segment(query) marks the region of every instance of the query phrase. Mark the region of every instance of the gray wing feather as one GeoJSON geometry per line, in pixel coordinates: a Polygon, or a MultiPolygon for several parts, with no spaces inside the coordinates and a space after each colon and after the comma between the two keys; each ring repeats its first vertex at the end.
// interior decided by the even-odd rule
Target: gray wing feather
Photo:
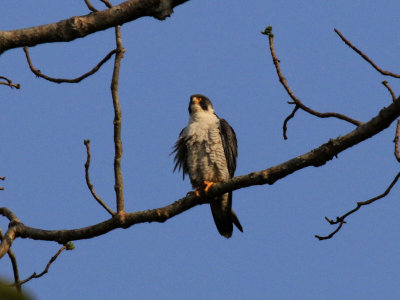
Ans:
{"type": "Polygon", "coordinates": [[[185,176],[185,174],[189,174],[189,171],[187,163],[187,138],[184,134],[184,130],[187,128],[184,128],[180,133],[179,137],[173,148],[173,150],[170,155],[175,153],[175,155],[174,159],[175,165],[173,170],[174,172],[178,168],[179,172],[182,168],[183,174],[183,180],[185,176]]]}
{"type": "Polygon", "coordinates": [[[220,119],[220,132],[223,146],[228,167],[229,174],[231,178],[234,176],[234,173],[236,169],[236,160],[238,153],[238,149],[236,135],[233,129],[226,120],[222,119],[220,119]]]}

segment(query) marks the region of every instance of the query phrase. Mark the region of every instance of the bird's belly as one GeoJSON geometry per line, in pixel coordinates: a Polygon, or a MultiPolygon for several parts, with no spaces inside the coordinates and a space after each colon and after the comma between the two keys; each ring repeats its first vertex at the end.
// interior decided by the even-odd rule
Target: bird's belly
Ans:
{"type": "Polygon", "coordinates": [[[227,168],[227,164],[223,147],[221,142],[211,143],[204,141],[191,143],[188,148],[188,161],[189,174],[193,187],[198,187],[202,185],[203,181],[210,181],[217,182],[224,181],[229,179],[229,173],[227,168]]]}

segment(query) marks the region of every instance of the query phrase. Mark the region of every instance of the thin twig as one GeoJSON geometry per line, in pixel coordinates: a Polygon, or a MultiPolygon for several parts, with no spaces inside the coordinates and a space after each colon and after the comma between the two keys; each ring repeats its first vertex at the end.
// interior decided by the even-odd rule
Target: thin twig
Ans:
{"type": "MultiPolygon", "coordinates": [[[[7,178],[3,177],[0,177],[0,180],[4,180],[3,181],[7,178]]],[[[4,190],[4,187],[0,187],[0,190],[4,190]]]]}
{"type": "Polygon", "coordinates": [[[299,107],[297,104],[294,109],[290,115],[284,120],[283,127],[283,135],[285,140],[289,139],[288,138],[286,134],[287,130],[287,124],[290,119],[293,118],[296,112],[299,108],[299,107]]]}
{"type": "MultiPolygon", "coordinates": [[[[306,106],[298,99],[290,88],[286,80],[281,71],[280,66],[280,61],[277,57],[274,48],[273,44],[273,40],[272,27],[268,26],[262,34],[268,35],[269,39],[269,43],[271,55],[274,63],[279,80],[290,97],[294,101],[289,104],[294,104],[303,110],[311,114],[320,118],[325,118],[332,117],[340,119],[348,122],[354,125],[359,126],[363,123],[359,121],[342,114],[331,112],[321,113],[314,110],[306,106]]],[[[293,118],[294,114],[293,113],[287,118],[286,122],[287,124],[287,120],[293,118]]],[[[284,132],[284,136],[286,136],[286,132],[284,132]]]]}
{"type": "Polygon", "coordinates": [[[19,275],[18,267],[16,257],[14,253],[10,248],[7,253],[10,259],[12,265],[14,277],[14,284],[18,293],[20,294],[22,293],[21,284],[20,280],[19,275]]]}
{"type": "Polygon", "coordinates": [[[84,143],[86,147],[87,153],[87,159],[85,165],[85,176],[87,185],[92,195],[97,202],[112,216],[116,215],[115,214],[104,202],[97,194],[94,189],[93,185],[91,183],[89,175],[89,171],[91,158],[90,147],[90,141],[85,139],[84,143]]]}
{"type": "Polygon", "coordinates": [[[334,30],[346,45],[347,45],[353,50],[357,53],[365,60],[374,68],[383,75],[390,76],[396,78],[400,78],[400,75],[384,70],[383,70],[378,66],[365,54],[357,48],[340,33],[338,29],[335,28],[334,30]]]}
{"type": "Polygon", "coordinates": [[[38,77],[40,77],[52,82],[59,83],[77,83],[88,77],[92,75],[99,70],[101,66],[111,58],[117,51],[116,49],[113,50],[108,53],[93,69],[86,73],[78,77],[73,79],[53,78],[41,73],[41,71],[36,69],[33,65],[30,58],[28,47],[25,46],[23,49],[25,53],[28,64],[32,72],[38,77]]]}
{"type": "Polygon", "coordinates": [[[113,7],[112,6],[112,4],[107,0],[99,0],[102,2],[109,8],[113,7]]]}
{"type": "Polygon", "coordinates": [[[359,210],[362,206],[368,205],[388,195],[393,187],[397,182],[400,177],[400,172],[399,172],[389,186],[385,191],[385,192],[375,197],[370,199],[363,202],[357,202],[357,206],[342,216],[336,218],[336,222],[326,217],[324,218],[332,225],[339,224],[338,228],[330,234],[327,236],[322,236],[316,235],[314,236],[320,240],[330,239],[332,237],[341,229],[343,224],[346,223],[345,220],[348,216],[354,213],[359,210]]]}
{"type": "Polygon", "coordinates": [[[10,87],[11,88],[21,89],[20,88],[20,84],[16,84],[12,83],[12,81],[6,77],[2,76],[0,76],[0,80],[6,80],[4,81],[0,81],[0,85],[5,85],[10,87]]]}
{"type": "Polygon", "coordinates": [[[20,282],[20,285],[24,284],[29,281],[35,278],[38,278],[42,276],[48,272],[51,265],[57,258],[67,247],[66,245],[65,245],[61,247],[54,256],[50,259],[45,268],[40,274],[36,274],[36,272],[34,272],[31,276],[20,282]]]}
{"type": "Polygon", "coordinates": [[[93,12],[97,12],[98,10],[93,6],[89,0],[84,0],[84,1],[90,11],[91,10],[93,12]]]}
{"type": "Polygon", "coordinates": [[[116,193],[117,211],[118,214],[123,215],[124,213],[123,181],[121,169],[122,148],[121,135],[121,119],[122,117],[118,93],[120,64],[123,57],[124,49],[122,45],[121,33],[120,26],[115,26],[115,35],[116,39],[117,51],[115,58],[112,80],[111,85],[111,90],[113,102],[114,110],[114,143],[115,147],[114,168],[115,184],[114,188],[116,193]]]}
{"type": "Polygon", "coordinates": [[[382,81],[382,83],[388,90],[392,97],[392,100],[393,102],[396,101],[397,98],[394,92],[391,88],[387,81],[385,80],[386,81],[382,81]]]}
{"type": "Polygon", "coordinates": [[[399,144],[399,140],[400,126],[400,120],[397,120],[397,123],[395,137],[393,143],[394,141],[395,147],[394,154],[398,162],[400,162],[399,144]]]}

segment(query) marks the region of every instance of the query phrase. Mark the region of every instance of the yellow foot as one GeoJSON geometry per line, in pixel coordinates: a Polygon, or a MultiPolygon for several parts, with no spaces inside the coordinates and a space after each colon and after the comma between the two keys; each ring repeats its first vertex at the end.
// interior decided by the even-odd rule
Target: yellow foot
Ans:
{"type": "Polygon", "coordinates": [[[208,181],[204,181],[203,183],[205,187],[204,190],[205,192],[209,192],[208,191],[213,184],[214,186],[214,182],[208,181]]]}

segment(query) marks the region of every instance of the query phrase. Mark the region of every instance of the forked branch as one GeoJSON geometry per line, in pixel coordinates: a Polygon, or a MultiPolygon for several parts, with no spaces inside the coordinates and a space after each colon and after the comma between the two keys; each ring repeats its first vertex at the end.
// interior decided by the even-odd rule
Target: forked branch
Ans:
{"type": "Polygon", "coordinates": [[[38,274],[35,272],[30,276],[24,280],[21,281],[20,284],[21,285],[26,283],[31,280],[35,278],[39,278],[47,273],[48,273],[50,267],[55,261],[61,253],[65,250],[73,250],[74,248],[73,244],[72,243],[68,243],[68,244],[62,246],[52,258],[50,259],[45,268],[42,272],[38,274]]]}
{"type": "Polygon", "coordinates": [[[20,84],[14,84],[11,80],[6,77],[2,76],[0,76],[0,85],[5,85],[11,87],[9,88],[13,88],[20,89],[20,84]]]}
{"type": "Polygon", "coordinates": [[[361,202],[357,202],[357,206],[340,217],[337,217],[336,220],[332,220],[327,217],[324,218],[332,225],[339,224],[338,226],[333,232],[326,236],[323,236],[315,235],[316,238],[320,240],[324,240],[332,238],[342,227],[344,223],[346,223],[345,219],[349,216],[357,211],[363,206],[369,205],[370,204],[388,195],[393,187],[397,182],[400,177],[400,172],[399,172],[389,186],[385,191],[385,192],[375,197],[365,201],[361,202]]]}
{"type": "Polygon", "coordinates": [[[301,102],[299,98],[297,98],[289,86],[286,80],[281,71],[280,64],[280,60],[278,59],[274,49],[273,39],[274,35],[272,33],[272,28],[273,27],[269,26],[261,33],[268,36],[269,40],[269,45],[271,54],[273,61],[279,80],[290,97],[294,102],[287,102],[290,104],[295,104],[296,106],[292,113],[285,119],[283,127],[283,134],[285,139],[287,139],[286,130],[287,132],[287,122],[292,118],[293,118],[298,108],[302,109],[310,114],[320,118],[327,118],[332,117],[340,119],[348,122],[354,125],[359,126],[363,123],[345,115],[333,112],[320,113],[308,107],[301,102]]]}
{"type": "MultiPolygon", "coordinates": [[[[151,16],[159,20],[164,20],[172,14],[174,7],[190,0],[128,0],[105,10],[95,12],[82,16],[74,16],[70,18],[53,23],[22,29],[7,31],[0,31],[0,55],[7,50],[26,46],[31,47],[40,44],[54,42],[68,42],[78,38],[82,38],[90,34],[130,22],[142,17],[147,17],[151,16]]],[[[100,0],[104,3],[107,1],[100,0]]]]}

